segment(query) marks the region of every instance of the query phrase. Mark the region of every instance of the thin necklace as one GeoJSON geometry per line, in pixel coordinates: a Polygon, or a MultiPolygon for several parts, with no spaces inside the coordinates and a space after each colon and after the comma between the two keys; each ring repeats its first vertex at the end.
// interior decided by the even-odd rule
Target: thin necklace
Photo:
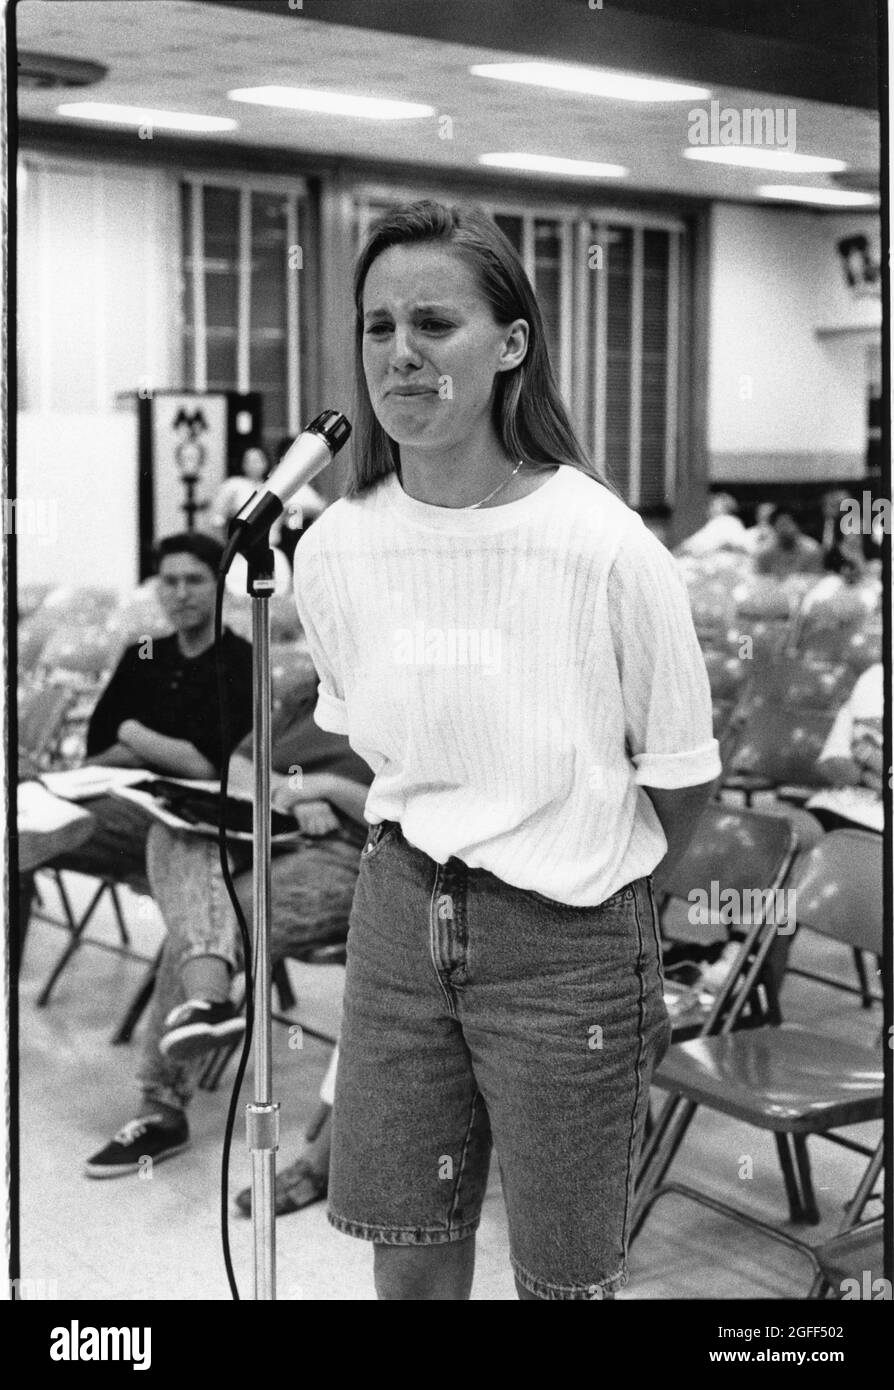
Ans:
{"type": "Polygon", "coordinates": [[[505,479],[490,493],[480,501],[467,507],[459,508],[466,510],[476,509],[488,501],[498,493],[501,489],[507,485],[523,465],[523,460],[519,460],[511,474],[505,479]]]}

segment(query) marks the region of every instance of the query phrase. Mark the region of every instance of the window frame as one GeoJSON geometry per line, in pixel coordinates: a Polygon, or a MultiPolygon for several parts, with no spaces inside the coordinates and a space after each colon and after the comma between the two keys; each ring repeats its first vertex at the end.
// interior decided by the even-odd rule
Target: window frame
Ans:
{"type": "MultiPolygon", "coordinates": [[[[183,257],[183,228],[179,213],[183,203],[178,196],[177,241],[186,293],[191,296],[193,331],[193,381],[185,387],[199,391],[207,390],[207,353],[208,333],[205,298],[204,213],[203,196],[205,187],[225,188],[239,194],[236,266],[237,270],[236,377],[234,389],[243,393],[251,390],[251,194],[286,194],[286,246],[299,245],[302,224],[300,202],[305,200],[308,225],[311,221],[309,180],[300,176],[255,175],[245,171],[180,169],[175,174],[178,190],[188,188],[191,201],[191,239],[189,260],[183,257]]],[[[297,436],[302,426],[302,399],[300,317],[303,306],[299,274],[287,272],[285,318],[286,376],[285,381],[286,433],[297,436]]],[[[180,321],[181,344],[185,338],[186,324],[180,321]]]]}

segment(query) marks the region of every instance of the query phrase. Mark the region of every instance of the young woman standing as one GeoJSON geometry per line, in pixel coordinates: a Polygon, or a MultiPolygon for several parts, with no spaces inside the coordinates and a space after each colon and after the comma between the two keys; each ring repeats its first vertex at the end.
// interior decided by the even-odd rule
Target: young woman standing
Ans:
{"type": "Polygon", "coordinates": [[[376,1289],[382,1299],[468,1299],[492,1144],[498,1154],[518,1296],[544,1300],[604,1298],[624,1285],[633,1185],[651,1074],[670,1040],[650,875],[662,859],[683,849],[720,768],[707,679],[676,562],[586,460],[549,369],[540,307],[512,245],[482,211],[422,201],[394,209],[372,228],[355,271],[357,392],[352,476],[345,493],[300,540],[295,559],[295,600],[321,680],[315,719],[325,729],[344,733],[375,774],[364,809],[369,829],[353,904],[333,1130],[328,1219],[341,1231],[374,1241],[376,1289]]]}

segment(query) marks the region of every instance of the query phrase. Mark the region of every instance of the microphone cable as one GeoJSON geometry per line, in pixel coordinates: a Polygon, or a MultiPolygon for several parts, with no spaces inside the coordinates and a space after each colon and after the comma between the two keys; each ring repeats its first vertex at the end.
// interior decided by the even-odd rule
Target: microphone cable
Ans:
{"type": "Polygon", "coordinates": [[[256,960],[247,922],[235,889],[229,862],[226,828],[227,795],[230,760],[228,702],[222,646],[223,624],[223,606],[226,576],[237,549],[232,537],[225,550],[218,569],[214,622],[215,657],[221,740],[221,758],[217,837],[220,865],[225,887],[236,917],[242,946],[245,982],[245,1034],[231,1091],[225,1126],[220,1175],[220,1219],[222,1250],[232,1300],[241,1301],[232,1262],[229,1237],[229,1163],[236,1112],[252,1046],[254,1017],[254,987],[256,960]]]}

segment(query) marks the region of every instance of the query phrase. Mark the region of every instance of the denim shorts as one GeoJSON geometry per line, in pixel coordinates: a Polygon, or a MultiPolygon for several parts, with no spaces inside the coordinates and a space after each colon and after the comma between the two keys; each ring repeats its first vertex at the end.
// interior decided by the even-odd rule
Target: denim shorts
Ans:
{"type": "Polygon", "coordinates": [[[350,918],[345,996],[334,1107],[328,1219],[341,1232],[388,1245],[428,1245],[467,1239],[479,1225],[492,1147],[496,1150],[508,1218],[511,1263],[518,1282],[541,1299],[598,1299],[625,1286],[633,1188],[652,1072],[670,1043],[670,1024],[664,1001],[657,920],[649,878],[634,881],[597,906],[573,907],[516,887],[454,858],[441,865],[405,839],[398,823],[386,820],[372,827],[363,850],[350,918]]]}

